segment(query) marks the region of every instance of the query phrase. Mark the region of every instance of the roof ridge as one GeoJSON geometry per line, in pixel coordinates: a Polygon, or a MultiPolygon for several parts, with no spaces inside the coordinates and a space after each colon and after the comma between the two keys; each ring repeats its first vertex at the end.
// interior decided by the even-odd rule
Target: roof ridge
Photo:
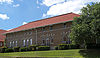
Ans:
{"type": "MultiPolygon", "coordinates": [[[[49,18],[43,18],[44,19],[36,20],[36,21],[29,22],[29,23],[37,22],[38,21],[46,20],[46,19],[55,18],[55,17],[59,17],[59,16],[67,15],[73,13],[74,15],[76,13],[70,12],[71,13],[61,14],[56,16],[50,17],[49,18]]],[[[78,14],[77,15],[78,15],[78,14]]],[[[27,23],[28,24],[28,23],[27,23]]],[[[26,24],[25,24],[26,25],[26,24]]]]}

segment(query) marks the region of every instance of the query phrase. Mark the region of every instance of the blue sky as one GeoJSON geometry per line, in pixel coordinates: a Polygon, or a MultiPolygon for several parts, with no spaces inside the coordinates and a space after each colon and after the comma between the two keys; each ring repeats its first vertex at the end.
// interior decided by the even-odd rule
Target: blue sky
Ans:
{"type": "Polygon", "coordinates": [[[100,2],[100,0],[94,0],[96,1],[92,0],[85,0],[87,1],[81,0],[0,0],[0,29],[8,30],[14,28],[15,28],[24,24],[28,24],[26,23],[42,19],[49,17],[50,17],[63,14],[71,12],[78,13],[76,14],[80,13],[80,9],[83,7],[85,7],[88,3],[95,2],[100,2]]]}

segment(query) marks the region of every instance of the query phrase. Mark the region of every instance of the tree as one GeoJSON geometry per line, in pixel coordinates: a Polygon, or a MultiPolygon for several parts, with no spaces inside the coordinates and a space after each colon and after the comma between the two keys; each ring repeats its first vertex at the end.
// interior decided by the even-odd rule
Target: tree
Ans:
{"type": "Polygon", "coordinates": [[[82,8],[81,11],[82,12],[80,16],[81,17],[75,17],[73,22],[71,30],[70,37],[73,43],[83,45],[81,44],[92,43],[96,43],[96,41],[100,39],[100,3],[92,3],[92,5],[89,5],[89,4],[85,7],[82,8]]]}

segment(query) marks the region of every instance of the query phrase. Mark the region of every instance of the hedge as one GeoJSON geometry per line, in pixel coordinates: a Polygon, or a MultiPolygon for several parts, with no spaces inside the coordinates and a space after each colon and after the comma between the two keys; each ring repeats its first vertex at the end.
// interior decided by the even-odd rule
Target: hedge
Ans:
{"type": "Polygon", "coordinates": [[[54,50],[58,50],[58,46],[53,47],[56,49],[54,50]]]}
{"type": "Polygon", "coordinates": [[[59,50],[63,50],[70,49],[79,49],[81,47],[79,45],[67,44],[59,44],[58,47],[59,50]]]}
{"type": "Polygon", "coordinates": [[[31,45],[28,47],[28,51],[35,51],[37,46],[35,45],[31,45]]]}
{"type": "Polygon", "coordinates": [[[7,48],[6,50],[5,48],[5,52],[13,52],[15,51],[11,48],[7,48]]]}
{"type": "Polygon", "coordinates": [[[21,47],[19,50],[20,52],[27,51],[27,47],[21,47]]]}
{"type": "Polygon", "coordinates": [[[0,53],[4,53],[6,51],[4,50],[8,48],[7,47],[4,47],[0,48],[0,53]]]}
{"type": "Polygon", "coordinates": [[[58,47],[59,50],[65,50],[69,48],[67,44],[59,44],[58,47]]]}
{"type": "Polygon", "coordinates": [[[46,50],[50,50],[50,47],[48,46],[38,46],[38,50],[41,51],[46,50]]]}
{"type": "Polygon", "coordinates": [[[20,47],[14,47],[13,50],[14,48],[14,52],[19,52],[20,47]]]}

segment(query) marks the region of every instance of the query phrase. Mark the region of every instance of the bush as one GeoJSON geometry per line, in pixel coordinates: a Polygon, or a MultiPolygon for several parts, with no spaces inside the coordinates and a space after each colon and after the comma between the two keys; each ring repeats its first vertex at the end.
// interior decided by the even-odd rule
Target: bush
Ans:
{"type": "Polygon", "coordinates": [[[69,48],[70,47],[66,44],[59,44],[58,47],[59,50],[65,50],[69,48]]]}
{"type": "Polygon", "coordinates": [[[35,51],[37,46],[35,45],[31,45],[28,47],[28,51],[35,51]]]}
{"type": "Polygon", "coordinates": [[[15,51],[11,48],[7,48],[6,50],[5,48],[5,52],[13,52],[15,51]]]}
{"type": "Polygon", "coordinates": [[[70,49],[79,49],[81,47],[79,45],[69,44],[59,44],[58,47],[59,50],[63,50],[70,49]]]}
{"type": "Polygon", "coordinates": [[[87,49],[100,49],[100,44],[91,43],[87,43],[89,44],[86,44],[87,49]]]}
{"type": "Polygon", "coordinates": [[[55,46],[55,50],[58,50],[58,46],[55,46]]]}
{"type": "Polygon", "coordinates": [[[38,46],[38,50],[41,51],[46,50],[50,50],[50,47],[48,46],[38,46]]]}
{"type": "Polygon", "coordinates": [[[27,47],[22,47],[18,50],[22,52],[24,51],[27,51],[27,47]]]}
{"type": "Polygon", "coordinates": [[[4,53],[6,51],[4,50],[8,48],[7,47],[4,47],[0,48],[0,53],[4,53]]]}
{"type": "Polygon", "coordinates": [[[14,48],[14,52],[19,52],[19,48],[21,47],[14,47],[13,50],[14,48]]]}
{"type": "Polygon", "coordinates": [[[70,48],[68,49],[79,49],[80,47],[80,46],[76,44],[77,45],[70,44],[70,48]]]}

